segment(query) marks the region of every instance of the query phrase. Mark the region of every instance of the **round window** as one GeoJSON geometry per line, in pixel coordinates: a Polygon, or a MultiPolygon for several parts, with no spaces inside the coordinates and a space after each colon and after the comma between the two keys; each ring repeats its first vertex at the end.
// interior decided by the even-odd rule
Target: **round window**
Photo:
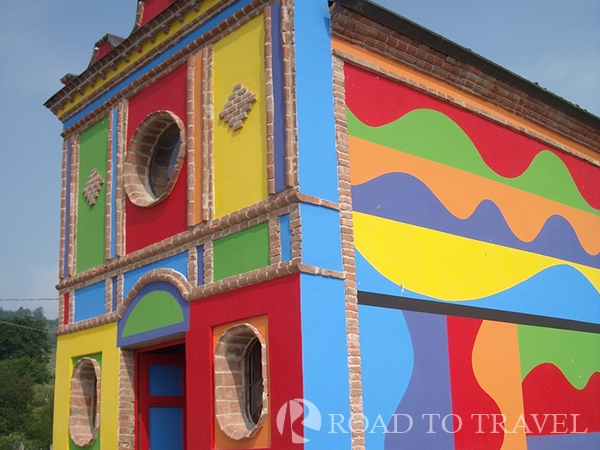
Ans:
{"type": "Polygon", "coordinates": [[[147,207],[163,201],[173,189],[185,157],[185,138],[184,125],[178,117],[167,111],[158,111],[150,115],[142,122],[133,135],[124,165],[125,190],[131,202],[138,206],[147,207]]]}
{"type": "Polygon", "coordinates": [[[263,427],[268,411],[268,375],[266,342],[258,330],[250,324],[245,323],[234,326],[226,330],[220,338],[215,349],[214,369],[215,391],[215,415],[220,428],[229,438],[238,441],[252,437],[263,427]]]}
{"type": "Polygon", "coordinates": [[[174,171],[177,160],[179,148],[181,143],[180,130],[176,124],[172,124],[159,137],[153,151],[148,170],[148,184],[152,194],[157,198],[161,196],[165,191],[174,171]]]}

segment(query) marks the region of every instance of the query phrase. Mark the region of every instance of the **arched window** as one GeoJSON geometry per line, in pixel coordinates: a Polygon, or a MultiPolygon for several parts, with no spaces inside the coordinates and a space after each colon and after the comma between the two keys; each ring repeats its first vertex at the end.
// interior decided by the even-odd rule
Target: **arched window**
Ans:
{"type": "Polygon", "coordinates": [[[246,402],[246,413],[248,417],[255,425],[259,422],[263,407],[263,392],[262,359],[262,347],[260,341],[255,337],[248,345],[245,351],[243,362],[244,364],[244,376],[243,381],[247,384],[243,388],[245,392],[246,402]]]}
{"type": "Polygon", "coordinates": [[[91,358],[85,357],[78,361],[74,368],[71,379],[70,400],[69,427],[70,437],[77,446],[83,447],[91,445],[97,438],[99,430],[100,418],[100,367],[97,361],[91,358]]]}
{"type": "Polygon", "coordinates": [[[236,440],[242,440],[254,436],[263,425],[268,411],[268,375],[266,342],[258,330],[252,325],[246,323],[233,326],[225,331],[219,339],[215,351],[214,369],[215,391],[215,412],[218,424],[223,432],[230,438],[236,440]]]}

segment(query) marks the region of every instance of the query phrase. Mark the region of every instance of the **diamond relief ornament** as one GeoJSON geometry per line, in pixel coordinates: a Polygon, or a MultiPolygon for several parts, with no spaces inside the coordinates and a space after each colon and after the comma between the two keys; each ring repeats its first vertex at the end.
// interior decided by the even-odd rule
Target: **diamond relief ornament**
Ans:
{"type": "Polygon", "coordinates": [[[242,86],[242,84],[239,84],[234,86],[232,94],[229,97],[227,103],[225,103],[223,111],[219,114],[219,118],[223,119],[234,131],[243,128],[243,122],[248,116],[249,111],[251,110],[256,99],[255,95],[242,86]]]}
{"type": "Polygon", "coordinates": [[[89,205],[91,206],[95,204],[102,186],[104,184],[104,180],[94,167],[89,175],[85,186],[83,190],[83,194],[89,205]]]}

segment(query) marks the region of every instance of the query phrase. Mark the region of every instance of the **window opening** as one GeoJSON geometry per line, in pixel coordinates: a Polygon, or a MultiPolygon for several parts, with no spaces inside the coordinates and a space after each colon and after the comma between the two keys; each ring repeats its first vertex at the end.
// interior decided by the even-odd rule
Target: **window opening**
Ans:
{"type": "Polygon", "coordinates": [[[171,124],[158,139],[155,147],[149,167],[148,180],[149,186],[153,195],[157,198],[161,196],[165,191],[169,181],[173,174],[178,157],[180,144],[181,144],[179,127],[175,124],[171,124]]]}
{"type": "Polygon", "coordinates": [[[246,365],[245,378],[247,380],[246,391],[247,415],[254,425],[258,424],[263,407],[263,385],[262,368],[261,345],[256,337],[250,344],[246,352],[245,365],[246,365]]]}

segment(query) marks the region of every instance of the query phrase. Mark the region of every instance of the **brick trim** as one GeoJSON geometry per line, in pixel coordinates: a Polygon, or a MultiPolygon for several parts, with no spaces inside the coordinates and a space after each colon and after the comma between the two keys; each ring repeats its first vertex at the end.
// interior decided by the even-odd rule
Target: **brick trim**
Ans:
{"type": "Polygon", "coordinates": [[[58,291],[63,291],[74,287],[78,289],[102,280],[107,276],[113,276],[125,269],[131,269],[134,263],[137,267],[153,262],[180,251],[186,251],[191,247],[211,238],[213,239],[228,234],[226,230],[236,225],[252,221],[257,224],[279,215],[290,213],[290,223],[292,230],[292,256],[296,258],[300,249],[300,217],[295,208],[289,209],[285,207],[302,203],[307,203],[332,209],[339,210],[338,204],[320,199],[309,195],[298,193],[297,189],[288,189],[246,209],[238,211],[206,223],[201,224],[192,229],[135,252],[125,255],[120,258],[61,280],[57,286],[58,291]]]}
{"type": "Polygon", "coordinates": [[[184,299],[187,299],[188,295],[192,288],[192,286],[185,276],[173,269],[157,269],[149,272],[141,277],[137,281],[117,309],[117,314],[119,318],[123,316],[127,308],[136,295],[140,292],[143,287],[150,283],[159,281],[168,282],[178,289],[184,299]]]}
{"type": "Polygon", "coordinates": [[[270,250],[269,254],[270,264],[277,264],[281,263],[281,246],[280,223],[280,216],[269,219],[269,246],[270,250]]]}
{"type": "MultiPolygon", "coordinates": [[[[331,11],[332,35],[396,61],[441,80],[446,83],[494,105],[556,132],[600,153],[600,129],[592,125],[581,121],[550,104],[543,101],[502,79],[497,78],[491,71],[485,72],[466,61],[462,61],[399,31],[394,30],[336,4],[331,11]]],[[[590,114],[590,119],[596,118],[590,114]]],[[[581,114],[586,114],[582,109],[581,114]]]]}
{"type": "Polygon", "coordinates": [[[66,246],[68,241],[67,218],[67,205],[70,205],[70,200],[67,196],[67,188],[69,185],[68,177],[70,177],[70,167],[68,167],[68,159],[70,159],[68,155],[69,145],[73,145],[69,143],[69,139],[65,139],[63,142],[62,157],[61,180],[61,199],[60,222],[59,264],[59,279],[63,279],[67,275],[65,272],[65,259],[68,259],[66,246]]]}
{"type": "Polygon", "coordinates": [[[112,219],[115,212],[112,207],[113,198],[113,190],[112,188],[115,182],[115,174],[118,167],[113,167],[113,156],[114,152],[113,143],[113,123],[115,111],[113,107],[108,116],[108,123],[107,156],[106,177],[105,190],[106,188],[105,221],[104,252],[104,259],[107,260],[111,259],[111,253],[112,219]]]}
{"type": "Polygon", "coordinates": [[[281,0],[281,23],[283,63],[283,69],[285,117],[285,145],[286,179],[287,187],[293,187],[298,186],[298,153],[295,86],[296,86],[295,77],[294,30],[294,0],[281,0]]]}
{"type": "Polygon", "coordinates": [[[107,314],[111,312],[112,311],[112,307],[113,289],[112,277],[110,277],[105,279],[105,289],[104,287],[105,295],[105,314],[107,314]]]}
{"type": "MultiPolygon", "coordinates": [[[[181,274],[171,269],[161,269],[167,272],[171,271],[178,274],[179,289],[185,301],[199,301],[204,298],[217,294],[227,292],[247,286],[267,281],[294,273],[304,273],[344,279],[346,275],[342,272],[333,271],[301,263],[298,259],[271,265],[245,273],[214,282],[208,281],[203,285],[194,287],[181,274]],[[183,284],[184,288],[180,288],[183,284]]],[[[119,321],[132,298],[133,288],[129,295],[118,306],[117,310],[101,316],[73,323],[72,321],[67,325],[60,325],[55,333],[56,336],[72,333],[119,321]]],[[[144,285],[151,281],[166,281],[173,283],[172,273],[161,273],[157,270],[149,274],[148,278],[144,281],[144,285]]],[[[205,245],[205,280],[209,278],[206,261],[212,261],[212,241],[205,245]]],[[[137,291],[143,287],[138,280],[137,291]]]]}
{"type": "Polygon", "coordinates": [[[201,95],[202,83],[201,77],[196,76],[197,72],[202,72],[202,58],[197,55],[191,55],[187,61],[187,101],[186,99],[187,110],[187,222],[188,227],[192,227],[201,221],[201,202],[197,201],[197,197],[199,189],[202,183],[201,170],[202,159],[196,157],[201,154],[202,149],[201,140],[197,138],[201,132],[201,120],[197,119],[201,112],[201,103],[197,99],[201,95]]]}
{"type": "Polygon", "coordinates": [[[264,52],[265,76],[266,96],[265,98],[266,109],[267,163],[267,190],[269,195],[276,193],[275,186],[274,147],[274,119],[275,109],[274,104],[273,81],[272,54],[272,23],[271,8],[268,7],[264,9],[264,52]]]}
{"type": "Polygon", "coordinates": [[[203,260],[204,270],[204,276],[203,285],[206,285],[212,283],[214,279],[214,267],[213,263],[214,259],[214,253],[213,242],[214,241],[210,240],[204,244],[204,256],[203,260]]]}
{"type": "Polygon", "coordinates": [[[438,98],[457,107],[477,114],[501,125],[528,136],[571,155],[596,165],[600,166],[600,160],[596,160],[573,149],[542,134],[536,132],[531,129],[498,116],[487,111],[455,98],[451,97],[444,93],[406,77],[397,74],[391,71],[363,60],[339,49],[333,49],[333,55],[352,64],[403,84],[409,86],[414,89],[438,98]]]}
{"type": "MultiPolygon", "coordinates": [[[[117,169],[116,186],[116,249],[116,256],[119,257],[125,254],[125,231],[126,233],[125,221],[126,201],[124,189],[124,182],[122,169],[117,169]]],[[[126,135],[128,116],[128,101],[126,100],[119,103],[118,138],[117,168],[122,168],[124,163],[126,147],[127,143],[125,139],[126,135]]]]}
{"type": "Polygon", "coordinates": [[[118,396],[119,400],[118,417],[118,446],[119,450],[133,450],[135,447],[135,413],[134,360],[134,352],[131,350],[121,349],[119,361],[119,391],[118,396]]]}
{"type": "Polygon", "coordinates": [[[202,120],[202,145],[203,149],[202,156],[202,218],[204,222],[214,218],[213,167],[214,163],[213,144],[214,108],[212,95],[213,91],[212,75],[213,71],[213,49],[212,45],[208,45],[202,51],[202,120]]]}
{"type": "Polygon", "coordinates": [[[69,235],[68,263],[67,276],[72,276],[76,271],[77,258],[76,257],[77,246],[76,239],[76,233],[77,225],[76,221],[78,209],[78,201],[79,163],[79,151],[80,147],[79,142],[79,135],[73,136],[71,147],[72,154],[71,159],[71,168],[70,181],[71,185],[70,192],[70,197],[69,201],[71,206],[70,211],[70,226],[68,231],[69,235]]]}
{"type": "Polygon", "coordinates": [[[197,245],[188,250],[188,260],[187,269],[188,275],[187,279],[192,286],[198,286],[198,256],[197,245]]]}
{"type": "Polygon", "coordinates": [[[347,127],[345,91],[344,83],[343,60],[334,56],[333,66],[334,112],[335,119],[336,149],[338,160],[338,175],[339,185],[338,190],[340,202],[340,220],[341,240],[346,312],[347,343],[350,395],[350,419],[352,434],[352,448],[358,450],[364,450],[365,446],[364,413],[361,366],[357,287],[353,224],[349,153],[347,127]]]}

